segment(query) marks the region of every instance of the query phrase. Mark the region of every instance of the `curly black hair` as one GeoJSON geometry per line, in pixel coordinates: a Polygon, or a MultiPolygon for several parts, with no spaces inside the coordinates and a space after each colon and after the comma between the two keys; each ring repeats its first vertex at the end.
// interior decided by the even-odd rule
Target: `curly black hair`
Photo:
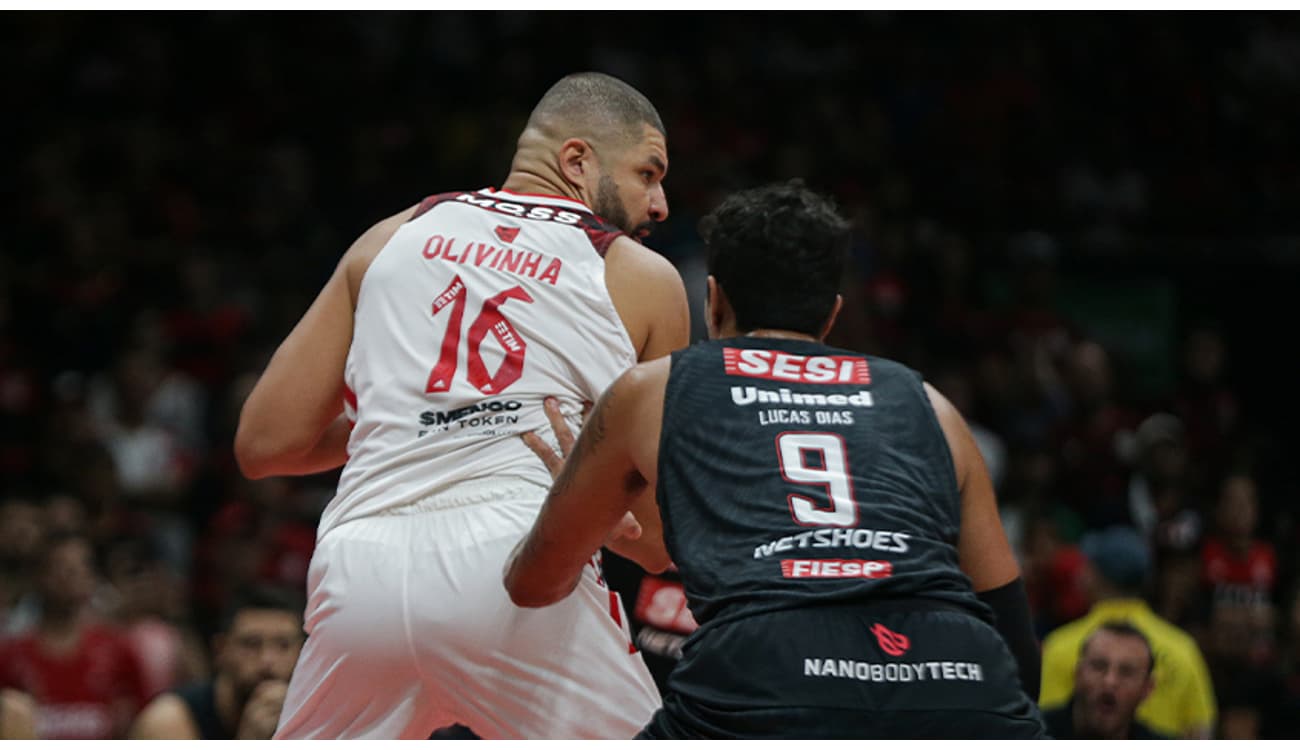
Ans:
{"type": "Polygon", "coordinates": [[[741,331],[762,328],[788,330],[817,336],[832,309],[844,269],[850,225],[839,215],[832,201],[806,188],[801,179],[736,192],[700,221],[700,233],[708,247],[708,271],[726,293],[741,331]]]}

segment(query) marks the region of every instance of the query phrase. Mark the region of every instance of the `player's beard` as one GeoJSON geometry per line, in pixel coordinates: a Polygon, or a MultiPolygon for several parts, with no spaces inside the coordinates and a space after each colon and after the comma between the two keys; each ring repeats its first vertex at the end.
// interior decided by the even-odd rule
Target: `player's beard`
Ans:
{"type": "Polygon", "coordinates": [[[598,183],[593,209],[597,215],[613,224],[629,235],[638,239],[643,232],[648,234],[653,227],[653,222],[647,221],[638,225],[633,225],[627,210],[619,195],[617,185],[609,175],[602,175],[598,183]]]}

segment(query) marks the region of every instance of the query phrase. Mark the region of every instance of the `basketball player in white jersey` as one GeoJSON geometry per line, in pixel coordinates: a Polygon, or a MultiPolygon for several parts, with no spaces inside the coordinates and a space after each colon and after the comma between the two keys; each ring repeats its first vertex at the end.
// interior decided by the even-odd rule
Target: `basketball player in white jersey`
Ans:
{"type": "Polygon", "coordinates": [[[532,524],[552,479],[518,435],[530,430],[555,440],[541,402],[556,392],[576,427],[583,403],[592,401],[627,367],[687,345],[689,316],[683,284],[671,264],[636,241],[669,212],[662,185],[668,166],[664,128],[652,104],[634,88],[601,73],[566,76],[547,92],[530,115],[503,188],[436,195],[373,226],[348,250],[315,302],[278,349],[243,407],[234,451],[247,477],[306,474],[344,466],[337,493],[323,513],[308,582],[307,639],[294,673],[277,733],[278,738],[427,738],[433,729],[458,722],[485,738],[631,738],[661,703],[653,681],[627,635],[622,607],[593,562],[577,591],[558,607],[528,611],[512,606],[500,580],[507,554],[532,524]]]}

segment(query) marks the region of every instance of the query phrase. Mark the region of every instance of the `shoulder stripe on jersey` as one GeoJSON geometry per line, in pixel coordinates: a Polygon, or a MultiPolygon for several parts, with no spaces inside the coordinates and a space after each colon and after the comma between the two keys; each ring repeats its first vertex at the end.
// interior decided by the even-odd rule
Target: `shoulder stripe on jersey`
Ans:
{"type": "Polygon", "coordinates": [[[603,258],[614,241],[625,233],[613,225],[596,215],[591,214],[583,216],[582,227],[599,255],[603,258]]]}
{"type": "Polygon", "coordinates": [[[439,203],[451,200],[462,193],[462,191],[437,194],[429,196],[422,200],[408,220],[410,221],[415,219],[426,213],[439,203]]]}

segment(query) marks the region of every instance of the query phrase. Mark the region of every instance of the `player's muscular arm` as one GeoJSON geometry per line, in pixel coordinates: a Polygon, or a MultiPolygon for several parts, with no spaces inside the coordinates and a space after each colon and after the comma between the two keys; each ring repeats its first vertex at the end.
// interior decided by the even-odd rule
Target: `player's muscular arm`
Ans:
{"type": "Polygon", "coordinates": [[[637,435],[637,403],[640,397],[635,368],[614,382],[600,398],[559,474],[530,532],[514,550],[505,570],[504,584],[513,602],[520,607],[542,607],[565,598],[576,586],[585,565],[622,522],[634,499],[648,487],[648,481],[638,468],[630,447],[630,436],[637,435]]]}
{"type": "Polygon", "coordinates": [[[156,698],[142,710],[132,724],[128,732],[128,739],[135,740],[197,740],[201,738],[198,728],[190,713],[189,709],[181,698],[173,694],[166,693],[156,698]]]}
{"type": "Polygon", "coordinates": [[[979,450],[963,417],[945,397],[927,383],[925,387],[949,445],[961,498],[961,518],[958,543],[959,565],[970,579],[975,592],[994,612],[997,629],[1016,659],[1021,682],[1027,696],[1038,696],[1041,671],[1041,657],[1030,619],[1027,600],[1019,568],[1002,527],[992,483],[979,450]]]}
{"type": "Polygon", "coordinates": [[[606,256],[606,284],[615,307],[638,353],[638,360],[644,362],[664,356],[689,344],[690,313],[684,286],[679,274],[668,260],[631,239],[623,237],[613,242],[606,256]]]}
{"type": "MultiPolygon", "coordinates": [[[[639,362],[647,362],[665,356],[690,344],[690,313],[684,286],[679,273],[668,260],[630,239],[622,238],[614,242],[606,256],[606,284],[616,308],[637,350],[639,362]]],[[[662,537],[662,524],[653,492],[646,492],[634,500],[631,511],[643,529],[642,546],[662,537]]],[[[647,563],[637,560],[645,568],[647,563]]]]}
{"type": "Polygon", "coordinates": [[[373,226],[350,247],[312,305],[274,354],[242,408],[235,444],[235,454],[243,474],[253,479],[274,475],[302,475],[328,470],[342,465],[347,459],[346,446],[351,427],[342,414],[345,364],[353,332],[353,314],[362,276],[371,261],[413,209],[408,209],[373,226]]]}
{"type": "Polygon", "coordinates": [[[945,397],[927,383],[925,387],[949,445],[961,495],[961,524],[958,543],[959,563],[977,592],[993,589],[1009,583],[1019,576],[1020,571],[1002,527],[993,487],[982,457],[963,417],[945,397]]]}

